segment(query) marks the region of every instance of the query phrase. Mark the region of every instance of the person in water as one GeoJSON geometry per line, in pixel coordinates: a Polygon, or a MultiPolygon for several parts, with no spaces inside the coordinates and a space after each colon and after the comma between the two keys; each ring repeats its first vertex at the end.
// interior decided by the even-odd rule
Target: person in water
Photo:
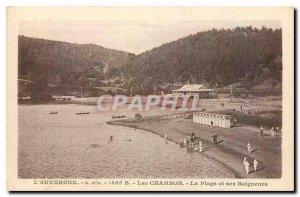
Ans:
{"type": "Polygon", "coordinates": [[[165,140],[166,145],[168,142],[168,136],[166,132],[164,136],[165,140]]]}
{"type": "Polygon", "coordinates": [[[113,141],[113,137],[115,136],[110,136],[108,140],[108,143],[111,143],[113,141]]]}

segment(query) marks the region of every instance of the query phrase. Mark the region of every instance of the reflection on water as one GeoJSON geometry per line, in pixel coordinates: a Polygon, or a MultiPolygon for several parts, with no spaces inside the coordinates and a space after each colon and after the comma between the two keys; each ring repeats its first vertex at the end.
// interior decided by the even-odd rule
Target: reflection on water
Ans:
{"type": "MultiPolygon", "coordinates": [[[[112,117],[115,112],[98,112],[95,106],[75,105],[19,105],[19,150],[18,165],[20,178],[220,178],[233,177],[233,174],[225,168],[217,163],[197,153],[192,154],[187,152],[174,143],[170,142],[166,144],[164,139],[156,135],[146,131],[104,124],[112,117]],[[91,114],[83,115],[76,115],[75,113],[80,111],[89,112],[91,114]],[[49,111],[57,111],[58,114],[49,115],[49,111]],[[109,136],[113,136],[112,142],[108,143],[109,136]]],[[[128,112],[121,112],[127,116],[133,117],[136,112],[128,112]]],[[[162,113],[158,110],[146,113],[154,115],[162,113]]]]}

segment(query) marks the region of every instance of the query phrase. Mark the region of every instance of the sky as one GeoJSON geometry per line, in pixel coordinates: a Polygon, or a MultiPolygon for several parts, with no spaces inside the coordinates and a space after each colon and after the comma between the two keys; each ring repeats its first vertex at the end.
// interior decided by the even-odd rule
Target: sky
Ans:
{"type": "Polygon", "coordinates": [[[19,35],[22,35],[30,37],[61,41],[82,44],[96,44],[107,48],[125,51],[133,53],[137,55],[145,51],[150,50],[161,45],[195,33],[212,29],[223,29],[234,28],[238,26],[242,27],[249,26],[260,28],[263,26],[274,29],[281,28],[281,23],[278,21],[152,21],[126,21],[83,21],[79,22],[73,21],[64,22],[60,21],[37,22],[31,21],[21,22],[19,25],[19,35]]]}

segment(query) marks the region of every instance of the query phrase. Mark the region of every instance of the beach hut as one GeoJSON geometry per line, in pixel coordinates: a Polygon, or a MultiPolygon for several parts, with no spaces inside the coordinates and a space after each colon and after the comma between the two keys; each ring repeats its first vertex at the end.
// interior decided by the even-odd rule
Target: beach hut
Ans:
{"type": "Polygon", "coordinates": [[[203,116],[203,124],[206,125],[207,125],[208,119],[207,121],[208,118],[206,113],[204,113],[203,116]]]}
{"type": "Polygon", "coordinates": [[[214,114],[213,117],[213,122],[214,126],[219,126],[219,117],[218,119],[219,115],[218,114],[214,114]]]}
{"type": "Polygon", "coordinates": [[[209,125],[209,114],[207,113],[205,113],[205,124],[208,125],[209,125]]]}
{"type": "Polygon", "coordinates": [[[223,128],[230,128],[230,125],[231,117],[227,115],[225,115],[224,118],[223,124],[223,128]]]}
{"type": "Polygon", "coordinates": [[[196,119],[198,115],[196,114],[198,113],[193,113],[193,122],[196,122],[197,123],[196,119]]]}
{"type": "Polygon", "coordinates": [[[202,113],[200,113],[200,124],[204,124],[204,114],[202,113]]]}
{"type": "Polygon", "coordinates": [[[200,123],[200,114],[197,114],[196,119],[196,121],[199,125],[200,123]]]}
{"type": "Polygon", "coordinates": [[[209,125],[209,114],[206,113],[205,116],[205,124],[208,125],[209,125]]]}
{"type": "Polygon", "coordinates": [[[224,118],[223,115],[219,115],[218,118],[218,125],[219,127],[223,127],[223,122],[224,118]]]}
{"type": "Polygon", "coordinates": [[[195,112],[194,114],[193,112],[193,122],[195,123],[207,125],[211,126],[211,121],[213,122],[213,126],[215,126],[223,128],[230,128],[231,118],[229,115],[225,115],[209,113],[204,113],[198,112],[200,113],[195,112]]]}

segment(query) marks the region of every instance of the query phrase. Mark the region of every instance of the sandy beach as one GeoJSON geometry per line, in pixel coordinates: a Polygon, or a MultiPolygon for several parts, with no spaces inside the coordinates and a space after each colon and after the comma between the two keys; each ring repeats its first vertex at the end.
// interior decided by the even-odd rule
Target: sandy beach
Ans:
{"type": "Polygon", "coordinates": [[[240,125],[234,128],[226,129],[215,127],[212,128],[209,126],[193,123],[191,119],[187,119],[181,118],[165,120],[161,118],[157,118],[155,119],[149,119],[140,121],[128,120],[122,120],[109,122],[110,124],[119,125],[146,130],[164,137],[165,133],[168,135],[168,139],[176,143],[179,143],[180,139],[186,137],[187,133],[195,133],[197,137],[202,139],[204,152],[200,153],[195,152],[194,154],[202,154],[221,163],[233,172],[237,178],[281,178],[281,136],[273,137],[267,132],[262,138],[258,133],[258,129],[250,126],[240,125]],[[250,173],[247,175],[243,166],[242,163],[244,157],[247,157],[249,162],[252,166],[250,168],[250,173]],[[218,144],[213,144],[211,141],[211,136],[214,132],[218,135],[218,144]],[[253,165],[253,159],[257,159],[259,163],[257,172],[254,172],[253,165]],[[251,154],[248,153],[247,146],[248,141],[250,142],[253,150],[251,154]]]}

